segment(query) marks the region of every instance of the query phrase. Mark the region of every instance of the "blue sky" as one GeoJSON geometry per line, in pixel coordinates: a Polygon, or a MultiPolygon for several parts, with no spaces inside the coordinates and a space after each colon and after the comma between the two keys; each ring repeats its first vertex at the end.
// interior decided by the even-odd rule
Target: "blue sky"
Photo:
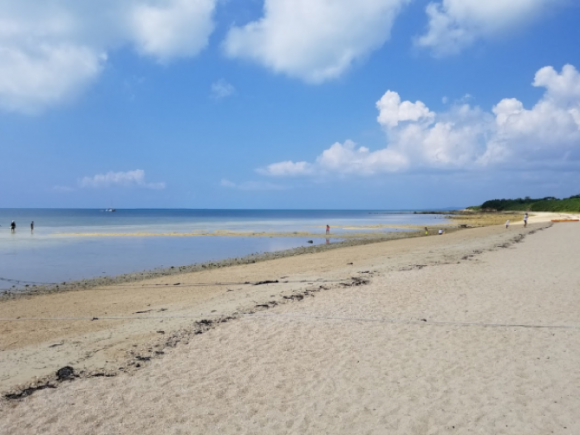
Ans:
{"type": "Polygon", "coordinates": [[[580,193],[580,4],[571,0],[357,0],[105,0],[98,2],[86,0],[0,0],[0,207],[235,208],[363,208],[380,209],[429,208],[481,204],[486,199],[525,196],[568,196],[580,193]]]}

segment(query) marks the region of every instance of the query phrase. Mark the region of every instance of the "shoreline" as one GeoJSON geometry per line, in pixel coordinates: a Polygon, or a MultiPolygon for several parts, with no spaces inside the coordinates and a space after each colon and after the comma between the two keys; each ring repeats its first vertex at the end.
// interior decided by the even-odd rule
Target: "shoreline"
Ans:
{"type": "Polygon", "coordinates": [[[419,235],[391,240],[363,240],[347,245],[321,245],[284,252],[246,258],[244,264],[234,258],[234,264],[207,267],[195,266],[196,270],[167,269],[147,277],[140,274],[122,278],[92,281],[93,287],[79,285],[62,290],[4,298],[0,302],[0,348],[3,352],[0,358],[0,392],[17,392],[55,382],[55,371],[65,366],[73,367],[85,377],[120,374],[140,369],[145,361],[156,358],[179,342],[188,342],[198,335],[222,323],[281,305],[305,300],[322,290],[335,290],[367,284],[379,271],[405,271],[466,261],[484,252],[510,246],[529,234],[550,226],[544,222],[508,231],[496,226],[453,231],[443,236],[431,237],[419,235]]]}
{"type": "Polygon", "coordinates": [[[578,362],[580,358],[576,261],[580,244],[580,225],[545,222],[511,227],[493,226],[448,233],[442,237],[417,237],[349,247],[212,270],[154,278],[134,284],[109,285],[89,290],[49,294],[0,302],[0,408],[4,418],[0,433],[130,433],[155,434],[184,428],[189,433],[362,433],[370,427],[395,434],[425,433],[427,421],[431,431],[466,433],[475,430],[506,435],[517,433],[561,433],[580,430],[575,414],[580,403],[578,362]]]}
{"type": "MultiPolygon", "coordinates": [[[[71,281],[52,285],[31,285],[13,290],[3,290],[0,296],[0,301],[45,294],[50,294],[89,289],[105,285],[111,285],[137,282],[149,279],[222,268],[240,265],[254,264],[254,263],[306,254],[322,252],[353,246],[360,246],[388,241],[424,236],[421,231],[381,233],[385,235],[370,234],[366,237],[348,239],[326,245],[317,245],[293,248],[284,250],[251,254],[240,257],[231,257],[220,260],[198,263],[182,266],[171,266],[111,276],[97,277],[71,281]]],[[[449,228],[445,227],[448,232],[459,230],[458,228],[449,228]]],[[[302,237],[301,234],[287,237],[302,237]]],[[[334,238],[343,240],[340,236],[334,238]]],[[[322,238],[326,237],[318,235],[322,238]]]]}
{"type": "MultiPolygon", "coordinates": [[[[301,237],[336,239],[341,240],[327,245],[316,245],[269,252],[262,252],[239,257],[228,257],[220,260],[203,262],[180,266],[169,266],[109,276],[101,276],[45,285],[30,284],[15,288],[0,290],[0,302],[17,298],[95,288],[99,286],[138,282],[144,280],[160,277],[247,264],[342,248],[424,236],[423,226],[413,225],[402,225],[379,224],[375,225],[344,226],[349,229],[371,229],[384,228],[403,229],[408,231],[381,233],[377,232],[359,233],[331,234],[329,238],[325,234],[300,232],[292,233],[245,232],[221,231],[214,233],[170,233],[177,237],[301,237]]],[[[448,233],[473,228],[501,224],[506,215],[519,218],[520,214],[501,213],[494,215],[487,214],[447,215],[442,223],[436,226],[431,225],[432,235],[437,235],[434,228],[443,228],[448,233]]],[[[62,235],[73,237],[86,235],[96,237],[148,237],[169,236],[164,233],[145,234],[141,233],[81,233],[58,233],[62,235]]],[[[540,218],[538,222],[547,220],[540,218]]]]}

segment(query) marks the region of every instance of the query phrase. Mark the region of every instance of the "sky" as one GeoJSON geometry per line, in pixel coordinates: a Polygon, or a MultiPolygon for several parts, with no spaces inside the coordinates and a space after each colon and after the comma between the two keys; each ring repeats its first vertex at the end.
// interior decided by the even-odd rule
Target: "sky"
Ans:
{"type": "Polygon", "coordinates": [[[571,0],[262,0],[0,0],[0,207],[95,208],[412,209],[463,207],[495,198],[569,196],[580,193],[580,2],[571,0]]]}

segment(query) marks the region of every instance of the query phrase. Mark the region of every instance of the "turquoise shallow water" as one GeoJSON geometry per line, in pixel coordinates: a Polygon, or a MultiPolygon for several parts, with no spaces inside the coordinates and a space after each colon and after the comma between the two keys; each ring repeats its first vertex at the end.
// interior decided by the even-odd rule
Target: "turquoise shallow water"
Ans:
{"type": "MultiPolygon", "coordinates": [[[[0,209],[0,289],[21,288],[26,285],[62,282],[106,275],[110,276],[160,267],[178,266],[242,256],[260,252],[271,252],[308,245],[308,238],[293,237],[69,237],[61,233],[155,233],[229,230],[230,231],[287,232],[304,231],[323,234],[328,223],[334,236],[329,242],[337,241],[345,231],[336,226],[390,224],[436,225],[441,220],[440,216],[412,214],[408,212],[329,210],[123,210],[111,213],[100,210],[42,209],[0,209]],[[12,235],[9,227],[12,220],[16,221],[17,231],[12,235]],[[30,230],[30,221],[35,221],[34,234],[30,230]]],[[[324,238],[314,238],[314,243],[327,243],[324,238]]],[[[388,228],[379,231],[393,231],[388,228]]]]}

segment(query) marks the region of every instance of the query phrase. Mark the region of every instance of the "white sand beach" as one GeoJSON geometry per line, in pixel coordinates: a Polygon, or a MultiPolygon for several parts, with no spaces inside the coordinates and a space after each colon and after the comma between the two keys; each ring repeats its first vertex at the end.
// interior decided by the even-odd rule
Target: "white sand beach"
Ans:
{"type": "Polygon", "coordinates": [[[580,274],[580,223],[549,224],[546,217],[532,217],[527,228],[497,226],[465,230],[449,234],[385,242],[177,276],[158,278],[131,285],[121,285],[2,301],[0,305],[0,387],[5,394],[48,382],[49,387],[17,400],[3,399],[0,405],[0,434],[420,434],[580,434],[580,274]],[[72,366],[79,377],[58,382],[53,374],[63,366],[72,366]]]}

